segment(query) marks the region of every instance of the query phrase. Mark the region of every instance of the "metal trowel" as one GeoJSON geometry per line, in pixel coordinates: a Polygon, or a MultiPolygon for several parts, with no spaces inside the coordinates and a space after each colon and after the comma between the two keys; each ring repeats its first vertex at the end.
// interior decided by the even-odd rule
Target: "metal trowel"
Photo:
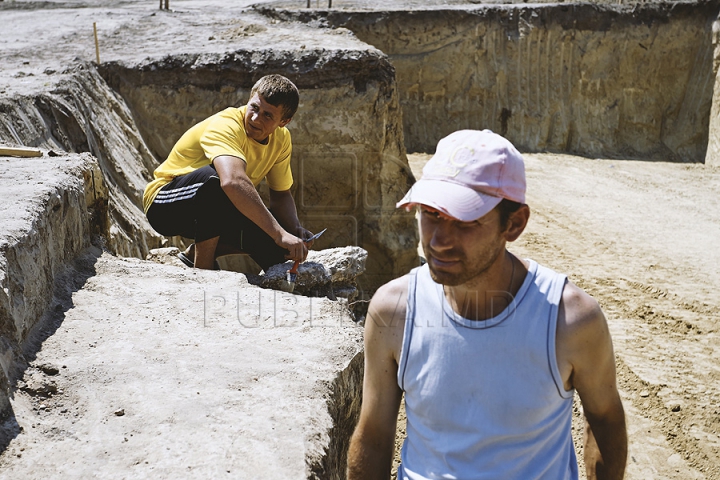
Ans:
{"type": "MultiPolygon", "coordinates": [[[[287,272],[285,281],[281,283],[280,288],[282,290],[290,293],[294,291],[296,281],[297,277],[298,269],[300,263],[299,261],[295,261],[291,269],[287,272]]],[[[319,238],[327,229],[326,228],[319,232],[315,234],[305,241],[306,244],[311,242],[319,238]]]]}

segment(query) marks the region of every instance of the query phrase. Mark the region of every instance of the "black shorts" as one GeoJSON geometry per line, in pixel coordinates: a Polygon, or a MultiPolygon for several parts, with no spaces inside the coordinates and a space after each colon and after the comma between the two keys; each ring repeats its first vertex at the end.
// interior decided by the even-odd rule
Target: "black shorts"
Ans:
{"type": "Polygon", "coordinates": [[[266,271],[272,265],[285,262],[285,256],[289,251],[277,245],[271,237],[245,216],[234,206],[221,187],[219,178],[214,166],[208,165],[185,175],[177,177],[161,188],[147,212],[147,217],[150,224],[160,235],[169,236],[179,235],[199,242],[220,236],[220,243],[227,244],[248,254],[266,271]]]}

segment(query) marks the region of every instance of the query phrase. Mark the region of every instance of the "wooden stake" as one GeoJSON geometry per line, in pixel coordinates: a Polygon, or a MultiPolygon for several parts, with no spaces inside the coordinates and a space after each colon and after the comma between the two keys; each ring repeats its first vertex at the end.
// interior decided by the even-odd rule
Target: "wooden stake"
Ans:
{"type": "Polygon", "coordinates": [[[169,0],[165,0],[165,9],[168,10],[169,10],[169,0]]]}
{"type": "Polygon", "coordinates": [[[95,46],[96,55],[96,59],[98,66],[100,63],[100,59],[99,48],[98,37],[97,33],[96,22],[93,22],[93,27],[95,46]]]}
{"type": "Polygon", "coordinates": [[[41,150],[35,148],[23,147],[14,147],[4,146],[0,145],[0,156],[7,156],[30,157],[40,157],[43,155],[41,150]]]}

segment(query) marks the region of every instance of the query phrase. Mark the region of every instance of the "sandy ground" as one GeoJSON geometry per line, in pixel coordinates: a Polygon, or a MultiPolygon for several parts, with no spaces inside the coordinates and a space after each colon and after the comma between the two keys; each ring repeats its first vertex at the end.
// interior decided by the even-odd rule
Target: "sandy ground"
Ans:
{"type": "MultiPolygon", "coordinates": [[[[720,283],[718,240],[720,236],[720,168],[672,163],[594,159],[548,154],[525,155],[528,181],[528,202],[533,212],[527,231],[509,249],[517,255],[533,259],[569,275],[570,279],[594,296],[603,308],[610,325],[617,358],[618,381],[628,418],[630,454],[626,479],[720,479],[720,340],[719,335],[720,303],[717,293],[720,283]]],[[[410,155],[410,163],[417,176],[428,155],[410,155]]]]}
{"type": "Polygon", "coordinates": [[[58,281],[69,289],[66,295],[58,295],[56,313],[40,332],[43,341],[12,398],[13,415],[0,426],[0,446],[10,433],[10,444],[0,455],[0,479],[64,478],[186,478],[307,479],[311,461],[321,457],[331,428],[329,386],[361,349],[361,330],[350,318],[345,307],[328,299],[303,297],[249,286],[243,274],[204,271],[112,256],[93,247],[58,281]]]}

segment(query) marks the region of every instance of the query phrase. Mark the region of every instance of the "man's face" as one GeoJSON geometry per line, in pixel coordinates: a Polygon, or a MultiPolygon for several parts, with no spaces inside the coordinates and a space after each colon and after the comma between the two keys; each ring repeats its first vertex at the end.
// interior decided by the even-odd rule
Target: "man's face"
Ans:
{"type": "Polygon", "coordinates": [[[268,103],[260,94],[255,93],[248,103],[244,118],[244,124],[247,136],[260,143],[266,143],[269,136],[276,128],[285,126],[289,123],[291,119],[283,119],[283,105],[275,106],[268,103]]]}
{"type": "Polygon", "coordinates": [[[505,240],[500,222],[499,212],[495,209],[479,219],[471,222],[463,222],[444,215],[429,207],[422,205],[420,209],[421,215],[421,242],[432,278],[435,282],[449,286],[456,286],[465,284],[487,271],[490,267],[505,250],[505,240]]]}

